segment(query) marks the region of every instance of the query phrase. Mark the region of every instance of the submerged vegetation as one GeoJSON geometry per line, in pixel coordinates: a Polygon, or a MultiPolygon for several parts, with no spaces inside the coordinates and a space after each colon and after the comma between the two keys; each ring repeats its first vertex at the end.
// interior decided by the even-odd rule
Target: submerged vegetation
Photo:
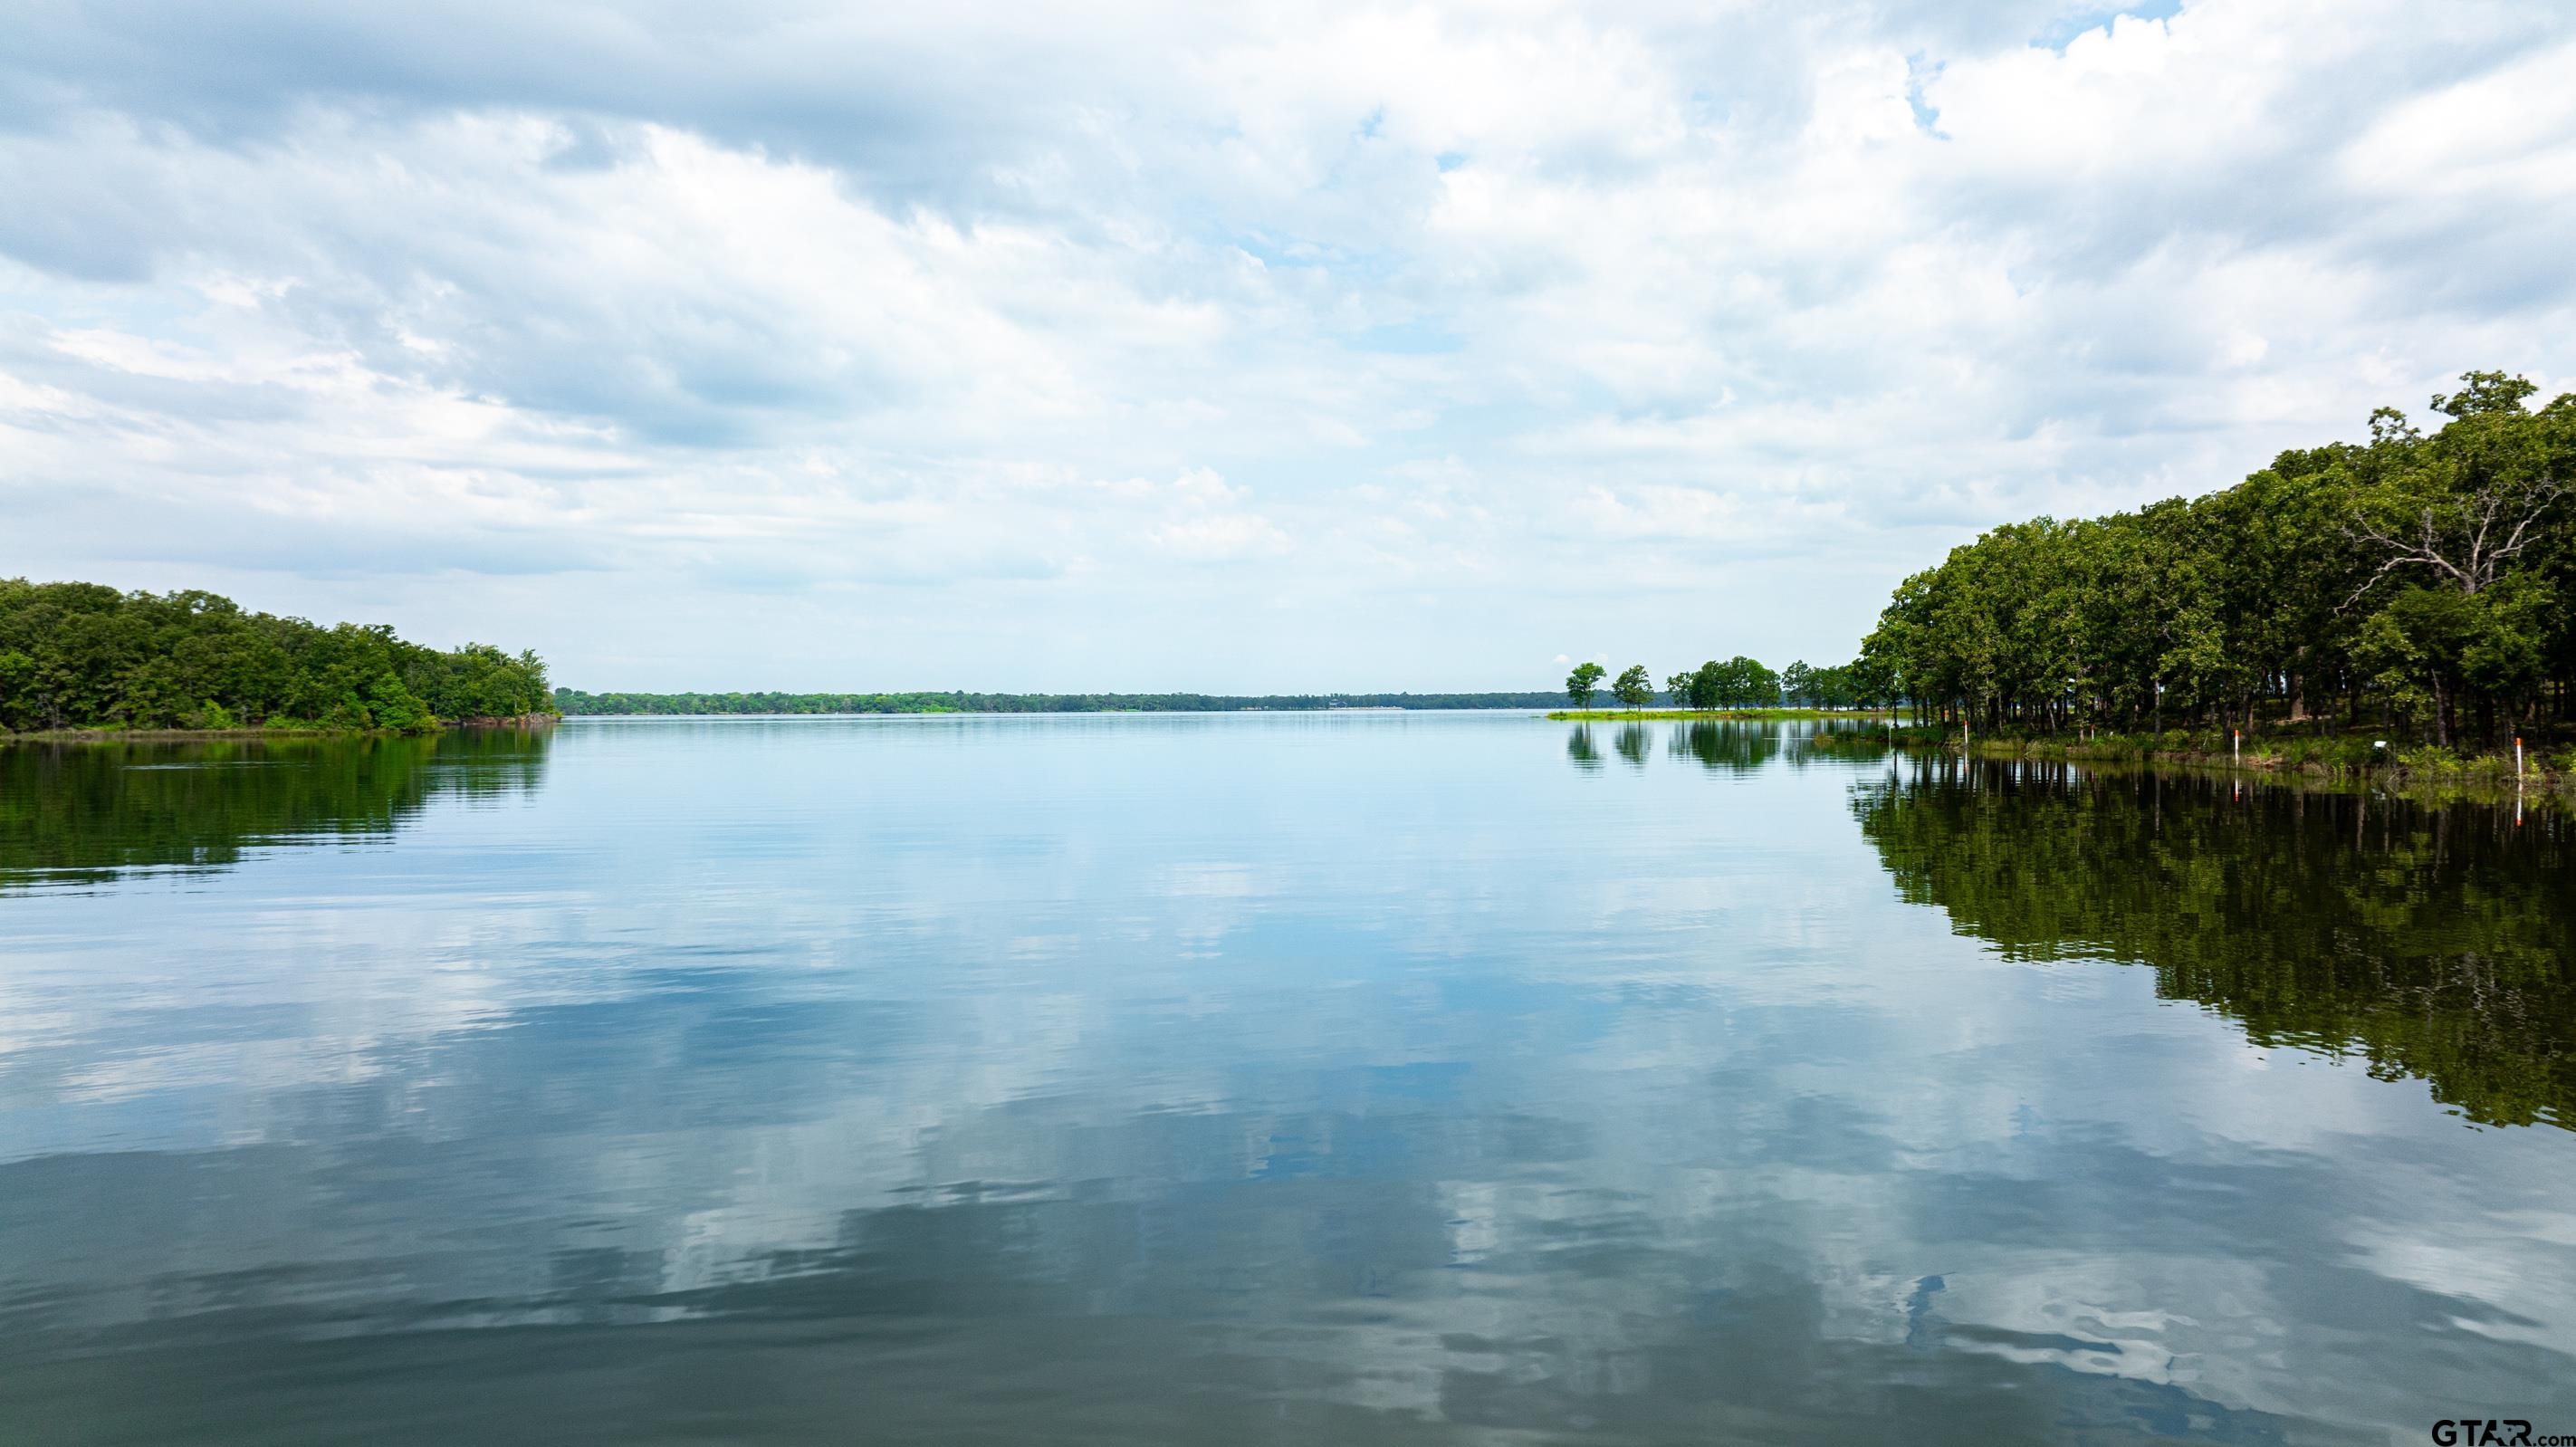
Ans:
{"type": "Polygon", "coordinates": [[[245,611],[229,599],[208,592],[126,593],[101,585],[0,579],[0,732],[272,729],[420,733],[458,721],[517,718],[554,713],[544,663],[529,651],[513,656],[488,644],[436,651],[398,638],[389,627],[343,624],[326,628],[301,619],[245,611]]]}

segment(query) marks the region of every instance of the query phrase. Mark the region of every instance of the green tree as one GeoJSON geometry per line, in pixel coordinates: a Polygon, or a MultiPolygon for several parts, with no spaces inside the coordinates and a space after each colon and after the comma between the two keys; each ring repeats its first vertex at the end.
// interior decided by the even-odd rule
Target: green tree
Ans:
{"type": "MultiPolygon", "coordinates": [[[[2429,435],[2387,407],[2371,416],[2368,442],[2289,450],[2233,488],[2084,521],[2041,519],[1998,526],[1898,585],[1852,667],[1851,694],[1909,700],[1920,715],[2037,731],[2077,728],[2255,727],[2265,715],[2315,727],[2341,694],[2348,724],[2360,722],[2366,701],[2446,742],[2466,725],[2493,744],[2507,715],[2527,734],[2549,710],[2563,727],[2576,712],[2576,519],[2576,394],[2534,409],[2531,383],[2499,372],[2470,372],[2457,392],[2431,399],[2444,424],[2429,435]]],[[[1798,692],[1812,700],[1836,691],[1809,670],[1798,692]]]]}
{"type": "Polygon", "coordinates": [[[1690,707],[1695,710],[1707,711],[1722,707],[1725,696],[1725,680],[1723,666],[1714,660],[1706,661],[1692,674],[1689,685],[1690,707]]]}
{"type": "Polygon", "coordinates": [[[377,727],[403,733],[421,733],[435,726],[436,718],[391,670],[386,670],[370,685],[366,698],[367,712],[377,727]]]}
{"type": "Polygon", "coordinates": [[[1794,661],[1780,676],[1782,689],[1789,702],[1794,705],[1813,708],[1825,706],[1819,700],[1817,672],[1802,660],[1794,661]]]}
{"type": "Polygon", "coordinates": [[[1577,709],[1588,709],[1607,671],[1598,663],[1587,661],[1576,666],[1568,676],[1565,686],[1567,696],[1577,709]]]}
{"type": "Polygon", "coordinates": [[[1653,700],[1654,688],[1648,669],[1641,663],[1626,668],[1612,684],[1612,694],[1616,701],[1632,710],[1640,708],[1653,700]]]}
{"type": "Polygon", "coordinates": [[[445,653],[403,641],[387,627],[319,627],[307,621],[246,611],[226,598],[199,591],[129,594],[96,585],[0,579],[0,731],[117,724],[140,728],[210,728],[300,720],[350,728],[433,729],[440,717],[474,717],[506,703],[514,713],[548,713],[554,710],[543,664],[532,652],[511,656],[480,644],[445,653]]]}

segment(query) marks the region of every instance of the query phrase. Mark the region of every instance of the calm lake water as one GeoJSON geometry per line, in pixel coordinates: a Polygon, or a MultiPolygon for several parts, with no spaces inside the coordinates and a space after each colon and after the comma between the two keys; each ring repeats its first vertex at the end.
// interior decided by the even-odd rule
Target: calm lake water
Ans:
{"type": "Polygon", "coordinates": [[[2436,1417],[2499,1416],[2576,1430],[2576,842],[2553,816],[1885,755],[1763,726],[1569,726],[1511,714],[613,721],[421,742],[0,749],[0,1440],[27,1441],[1923,1442],[2422,1441],[2436,1417]]]}

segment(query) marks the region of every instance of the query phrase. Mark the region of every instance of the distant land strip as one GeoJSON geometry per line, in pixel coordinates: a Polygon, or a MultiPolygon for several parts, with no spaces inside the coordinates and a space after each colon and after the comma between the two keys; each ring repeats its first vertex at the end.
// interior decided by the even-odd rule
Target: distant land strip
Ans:
{"type": "Polygon", "coordinates": [[[556,706],[564,716],[638,715],[1044,713],[1296,711],[1373,708],[1428,710],[1552,708],[1564,704],[1561,691],[1454,693],[1333,693],[1246,696],[1187,693],[1096,693],[1068,694],[948,692],[849,693],[730,692],[726,693],[594,693],[561,687],[555,691],[556,706]]]}

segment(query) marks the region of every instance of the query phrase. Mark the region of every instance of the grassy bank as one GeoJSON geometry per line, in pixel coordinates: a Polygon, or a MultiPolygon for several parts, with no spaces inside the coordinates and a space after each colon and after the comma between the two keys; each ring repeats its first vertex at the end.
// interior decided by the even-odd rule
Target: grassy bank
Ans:
{"type": "Polygon", "coordinates": [[[1559,710],[1545,714],[1548,720],[1586,722],[1700,721],[1775,721],[1839,719],[1856,720],[1882,718],[1884,713],[1848,710],[1834,711],[1790,708],[1697,710],[1649,709],[1559,710]]]}

